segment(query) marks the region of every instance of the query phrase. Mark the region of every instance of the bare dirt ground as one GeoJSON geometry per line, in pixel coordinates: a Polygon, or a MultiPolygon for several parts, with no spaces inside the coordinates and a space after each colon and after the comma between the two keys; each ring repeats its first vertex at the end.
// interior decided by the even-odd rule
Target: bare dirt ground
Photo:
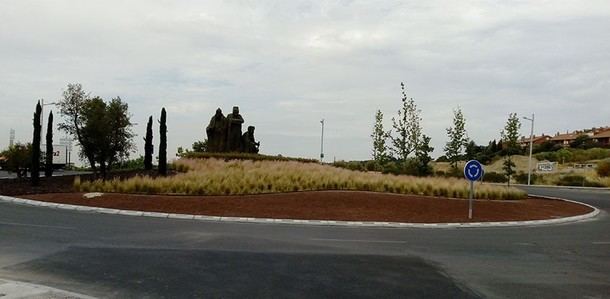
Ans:
{"type": "Polygon", "coordinates": [[[155,195],[109,194],[90,199],[83,199],[83,193],[56,193],[23,195],[19,197],[43,201],[79,205],[142,211],[224,216],[268,218],[325,220],[374,221],[408,222],[417,223],[507,221],[550,219],[584,214],[593,211],[589,207],[564,201],[536,198],[514,201],[475,200],[473,219],[468,220],[468,200],[368,192],[348,191],[313,191],[305,192],[236,196],[173,196],[155,195]]]}

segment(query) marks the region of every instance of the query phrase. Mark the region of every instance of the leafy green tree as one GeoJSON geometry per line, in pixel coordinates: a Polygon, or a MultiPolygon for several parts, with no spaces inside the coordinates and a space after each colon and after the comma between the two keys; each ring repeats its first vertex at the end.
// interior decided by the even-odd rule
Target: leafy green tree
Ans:
{"type": "Polygon", "coordinates": [[[106,117],[105,121],[108,127],[106,138],[108,146],[106,151],[102,157],[105,158],[108,169],[115,163],[119,161],[128,159],[131,152],[133,152],[135,148],[133,141],[134,134],[132,130],[133,124],[131,121],[131,116],[128,110],[128,104],[119,97],[116,97],[107,104],[106,117]]]}
{"type": "Polygon", "coordinates": [[[119,162],[115,164],[114,169],[131,170],[141,170],[144,165],[144,158],[143,156],[139,156],[138,158],[119,161],[119,162]]]}
{"type": "Polygon", "coordinates": [[[159,119],[160,127],[159,126],[160,134],[159,157],[159,164],[158,166],[159,174],[163,175],[167,175],[167,139],[166,112],[165,108],[162,108],[160,120],[159,119]]]}
{"type": "Polygon", "coordinates": [[[431,138],[424,134],[421,140],[418,144],[416,151],[417,167],[417,174],[420,176],[426,176],[432,174],[432,168],[429,164],[432,160],[430,153],[433,152],[434,148],[430,146],[430,142],[431,138]]]}
{"type": "Polygon", "coordinates": [[[505,160],[503,164],[503,169],[505,174],[508,179],[508,186],[510,186],[510,180],[512,175],[515,174],[515,163],[511,160],[511,156],[519,152],[520,150],[519,143],[518,145],[519,132],[521,125],[520,121],[516,113],[510,113],[508,119],[504,129],[501,133],[503,144],[505,148],[506,155],[505,160]]]}
{"type": "Polygon", "coordinates": [[[479,146],[472,140],[471,140],[467,142],[464,148],[465,149],[465,153],[464,156],[465,160],[469,160],[476,159],[478,154],[479,154],[480,150],[479,146]]]}
{"type": "Polygon", "coordinates": [[[610,177],[610,159],[604,159],[606,160],[602,160],[597,163],[596,171],[599,177],[610,177]]]}
{"type": "Polygon", "coordinates": [[[490,142],[488,146],[490,150],[490,151],[492,154],[496,154],[499,150],[498,149],[498,145],[495,139],[494,140],[490,142]]]}
{"type": "Polygon", "coordinates": [[[82,130],[86,121],[83,116],[83,112],[86,103],[90,98],[89,94],[84,91],[81,84],[75,83],[77,84],[69,84],[62,94],[62,98],[58,103],[60,110],[60,114],[64,117],[64,122],[58,124],[59,129],[73,136],[75,136],[81,148],[80,151],[80,156],[87,159],[93,172],[97,174],[97,169],[93,150],[89,142],[83,138],[82,130]]]}
{"type": "Polygon", "coordinates": [[[41,145],[41,128],[42,130],[41,119],[42,107],[39,100],[34,114],[33,123],[34,128],[33,132],[32,153],[31,181],[33,186],[37,186],[39,184],[41,151],[40,149],[41,145]]]}
{"type": "Polygon", "coordinates": [[[386,142],[387,136],[387,132],[384,131],[383,124],[383,114],[380,109],[376,111],[375,118],[375,122],[373,130],[371,137],[373,140],[373,158],[376,162],[381,163],[385,162],[387,159],[387,147],[386,142]]]}
{"type": "Polygon", "coordinates": [[[596,142],[587,135],[586,134],[582,134],[582,135],[577,136],[575,140],[570,143],[570,147],[572,148],[587,149],[593,148],[597,146],[596,142]]]}
{"type": "Polygon", "coordinates": [[[95,174],[101,173],[102,177],[106,178],[107,173],[114,164],[129,157],[129,153],[134,149],[133,139],[134,135],[131,129],[133,125],[131,122],[127,104],[118,97],[113,99],[107,103],[100,97],[91,98],[83,90],[81,84],[69,84],[59,103],[60,111],[66,120],[58,126],[63,130],[77,137],[81,148],[80,155],[88,160],[91,167],[95,174]]]}
{"type": "Polygon", "coordinates": [[[436,162],[449,162],[449,161],[445,155],[443,155],[439,156],[436,160],[436,162]]]}
{"type": "Polygon", "coordinates": [[[399,162],[406,162],[410,154],[414,152],[418,145],[418,143],[421,139],[422,131],[420,123],[421,121],[420,112],[413,98],[408,98],[405,89],[405,85],[401,81],[402,99],[402,107],[398,111],[398,115],[396,118],[392,117],[393,128],[397,136],[392,136],[390,132],[389,136],[392,143],[391,150],[399,162]]]}
{"type": "Polygon", "coordinates": [[[206,139],[203,141],[197,141],[192,144],[192,150],[195,152],[207,152],[208,150],[208,140],[206,139]]]}
{"type": "Polygon", "coordinates": [[[465,128],[465,119],[462,112],[460,107],[456,108],[458,109],[453,110],[454,115],[453,122],[453,126],[446,129],[449,140],[444,147],[445,155],[449,159],[451,168],[453,172],[457,172],[457,165],[461,158],[465,147],[468,141],[468,139],[465,128]]]}
{"type": "Polygon", "coordinates": [[[22,178],[26,177],[29,169],[31,169],[32,163],[32,144],[30,143],[24,144],[16,143],[0,154],[0,156],[4,157],[6,160],[3,166],[4,169],[10,172],[16,173],[18,178],[22,178]]]}
{"type": "Polygon", "coordinates": [[[556,152],[556,160],[562,164],[566,162],[567,162],[571,161],[573,157],[573,153],[569,150],[565,148],[562,148],[556,152]]]}
{"type": "Polygon", "coordinates": [[[533,153],[535,154],[537,153],[554,151],[555,150],[554,146],[556,145],[552,142],[553,141],[547,140],[542,143],[538,145],[534,145],[533,149],[533,153]]]}
{"type": "Polygon", "coordinates": [[[144,161],[144,168],[147,170],[152,170],[153,167],[152,160],[154,148],[153,141],[153,119],[151,115],[148,120],[147,126],[146,129],[146,135],[144,139],[145,143],[144,150],[145,150],[144,161]]]}
{"type": "Polygon", "coordinates": [[[131,130],[132,125],[128,111],[128,105],[118,97],[107,103],[100,97],[95,97],[86,101],[82,113],[84,120],[83,126],[81,132],[85,147],[93,158],[94,162],[99,166],[99,170],[103,178],[106,178],[108,172],[114,164],[129,157],[129,153],[135,148],[132,139],[134,135],[131,130]]]}
{"type": "Polygon", "coordinates": [[[51,177],[53,173],[53,119],[53,115],[52,110],[49,114],[47,127],[46,138],[45,167],[45,177],[51,177]]]}

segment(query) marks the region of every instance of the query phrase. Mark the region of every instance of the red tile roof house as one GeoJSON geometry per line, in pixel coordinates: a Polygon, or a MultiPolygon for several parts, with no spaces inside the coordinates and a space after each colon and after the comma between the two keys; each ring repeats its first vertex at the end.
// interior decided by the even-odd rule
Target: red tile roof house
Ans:
{"type": "Polygon", "coordinates": [[[571,133],[561,134],[558,133],[553,137],[550,139],[553,143],[561,145],[565,147],[569,147],[570,143],[574,141],[577,137],[583,134],[582,132],[575,132],[571,133]]]}
{"type": "Polygon", "coordinates": [[[610,128],[602,131],[600,131],[598,132],[592,136],[593,139],[599,143],[603,145],[609,145],[610,143],[610,128]]]}
{"type": "MultiPolygon", "coordinates": [[[[533,137],[533,144],[535,145],[539,145],[551,139],[551,136],[549,136],[544,134],[542,135],[533,137]]],[[[520,140],[519,141],[520,146],[523,147],[529,146],[530,141],[530,137],[528,136],[522,136],[520,140]]]]}

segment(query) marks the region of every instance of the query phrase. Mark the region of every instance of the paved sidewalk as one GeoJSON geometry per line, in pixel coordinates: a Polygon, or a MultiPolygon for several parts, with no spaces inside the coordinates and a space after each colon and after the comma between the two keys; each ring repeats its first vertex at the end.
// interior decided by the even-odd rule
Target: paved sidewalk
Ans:
{"type": "Polygon", "coordinates": [[[84,295],[65,291],[49,287],[21,282],[0,279],[0,298],[5,299],[94,299],[94,297],[84,295]]]}

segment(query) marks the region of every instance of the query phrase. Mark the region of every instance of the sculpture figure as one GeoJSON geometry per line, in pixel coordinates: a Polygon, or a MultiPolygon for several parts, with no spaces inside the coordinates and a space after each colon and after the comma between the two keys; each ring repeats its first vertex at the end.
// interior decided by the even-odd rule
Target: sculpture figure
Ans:
{"type": "Polygon", "coordinates": [[[227,128],[227,132],[226,137],[227,135],[226,146],[226,151],[232,152],[236,152],[240,151],[241,147],[240,145],[242,133],[241,128],[244,121],[242,117],[239,113],[239,108],[234,105],[232,114],[228,114],[226,118],[227,128]]]}
{"type": "Polygon", "coordinates": [[[222,152],[226,151],[226,140],[227,132],[226,134],[227,126],[227,121],[220,108],[218,108],[215,115],[211,119],[208,126],[207,125],[206,130],[208,141],[208,152],[222,152]]]}
{"type": "Polygon", "coordinates": [[[259,151],[260,142],[256,142],[254,137],[254,133],[255,127],[253,126],[248,126],[248,130],[242,135],[241,146],[241,152],[250,153],[258,153],[259,151]]]}

